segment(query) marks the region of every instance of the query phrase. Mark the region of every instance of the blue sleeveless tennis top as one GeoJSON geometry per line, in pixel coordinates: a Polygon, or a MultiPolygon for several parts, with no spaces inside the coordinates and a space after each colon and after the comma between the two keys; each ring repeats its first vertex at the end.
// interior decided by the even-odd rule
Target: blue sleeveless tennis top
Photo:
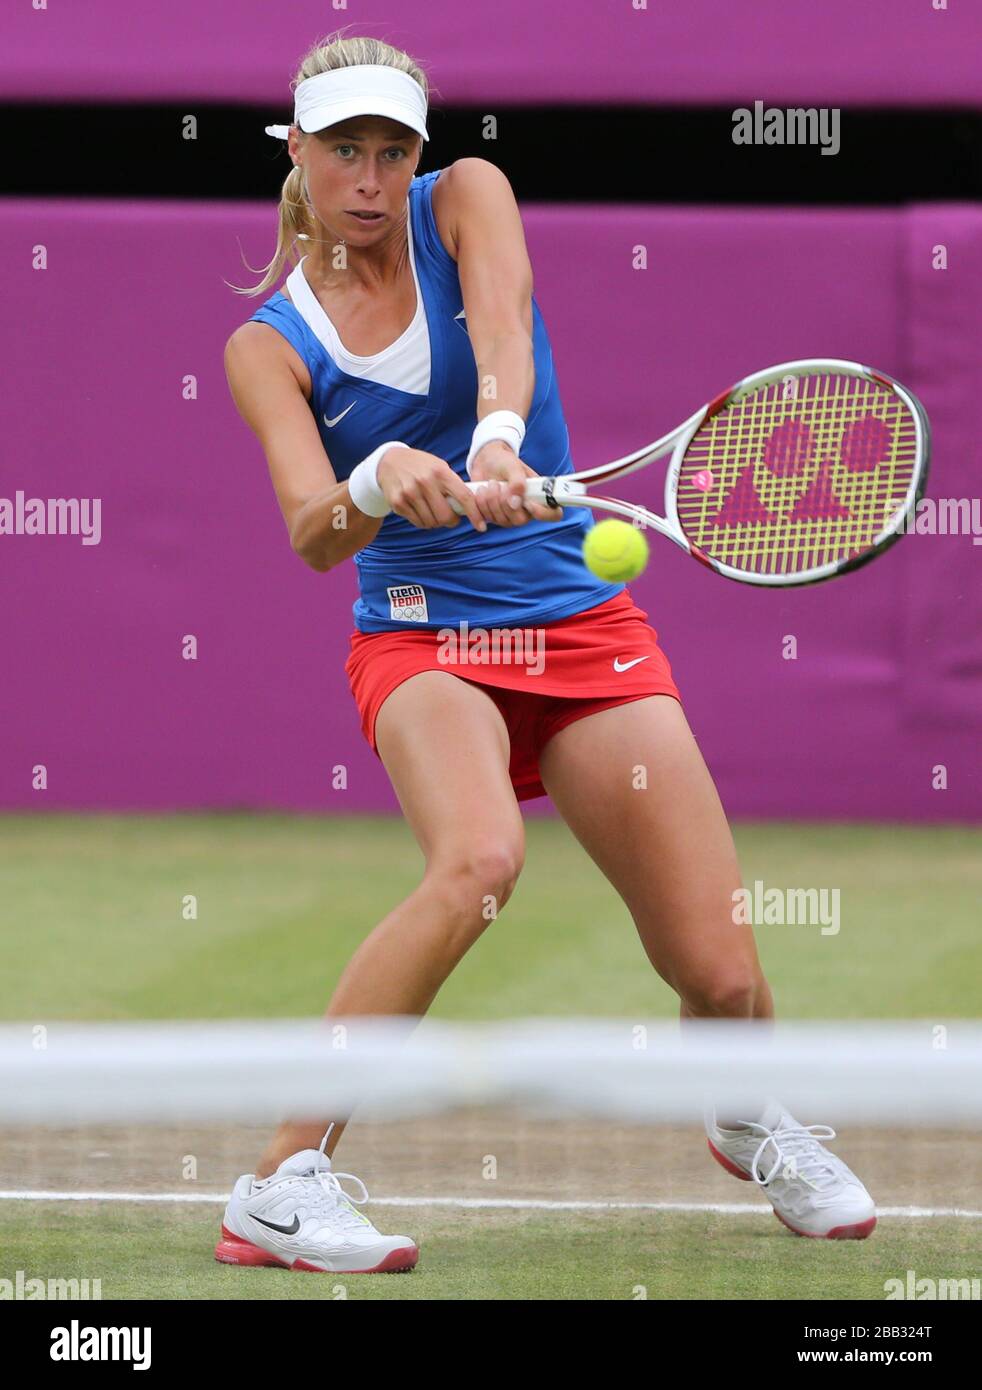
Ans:
{"type": "MultiPolygon", "coordinates": [[[[353,608],[356,629],[366,633],[451,627],[522,627],[555,621],[607,601],[625,587],[596,580],[582,562],[582,542],[594,519],[587,508],[568,508],[561,522],[530,522],[518,528],[489,527],[481,534],[464,517],[455,528],[421,529],[393,513],[386,517],[374,541],[355,554],[360,594],[353,608]]],[[[440,239],[432,209],[432,187],[441,170],[413,178],[408,192],[416,276],[422,293],[430,344],[430,379],[428,395],[414,394],[341,370],[292,302],[278,291],[253,314],[251,320],[270,324],[292,345],[309,369],[312,385],[311,406],[327,456],[338,480],[345,480],[357,463],[385,440],[396,439],[442,458],[466,482],[465,462],[476,420],[477,370],[467,331],[457,266],[440,239]]],[[[533,296],[532,303],[535,382],[521,457],[534,471],[547,476],[574,472],[547,328],[533,296]]]]}

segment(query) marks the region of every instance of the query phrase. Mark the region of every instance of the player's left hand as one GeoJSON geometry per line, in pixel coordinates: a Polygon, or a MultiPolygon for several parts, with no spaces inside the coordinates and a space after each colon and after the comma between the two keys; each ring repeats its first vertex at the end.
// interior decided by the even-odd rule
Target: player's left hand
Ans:
{"type": "Polygon", "coordinates": [[[551,507],[542,502],[525,501],[524,494],[526,478],[537,476],[534,470],[520,460],[508,444],[500,440],[491,440],[480,450],[471,463],[470,477],[473,482],[485,482],[489,485],[476,491],[476,496],[481,514],[488,523],[504,526],[518,526],[533,520],[553,521],[562,518],[562,509],[551,507]]]}

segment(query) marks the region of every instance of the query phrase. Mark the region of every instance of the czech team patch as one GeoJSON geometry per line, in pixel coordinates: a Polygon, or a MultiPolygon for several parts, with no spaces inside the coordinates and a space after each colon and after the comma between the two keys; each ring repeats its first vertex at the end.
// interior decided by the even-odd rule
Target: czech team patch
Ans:
{"type": "Polygon", "coordinates": [[[423,586],[416,584],[388,587],[387,592],[390,603],[390,615],[392,620],[406,622],[428,622],[427,600],[423,586]]]}

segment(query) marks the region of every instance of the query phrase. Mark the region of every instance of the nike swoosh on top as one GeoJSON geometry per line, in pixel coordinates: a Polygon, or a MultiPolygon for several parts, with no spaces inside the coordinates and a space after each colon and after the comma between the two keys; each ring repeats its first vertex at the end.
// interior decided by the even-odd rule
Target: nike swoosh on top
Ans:
{"type": "Polygon", "coordinates": [[[253,1216],[253,1220],[273,1231],[287,1235],[295,1235],[300,1229],[300,1224],[299,1216],[295,1214],[292,1222],[289,1226],[266,1221],[257,1216],[253,1216]]]}
{"type": "Polygon", "coordinates": [[[615,672],[623,672],[650,658],[647,656],[643,656],[621,664],[619,657],[614,659],[613,665],[615,672]]]}
{"type": "Polygon", "coordinates": [[[352,409],[355,402],[351,402],[347,408],[338,415],[332,419],[326,416],[326,414],[322,417],[325,424],[329,427],[333,427],[352,409]]]}

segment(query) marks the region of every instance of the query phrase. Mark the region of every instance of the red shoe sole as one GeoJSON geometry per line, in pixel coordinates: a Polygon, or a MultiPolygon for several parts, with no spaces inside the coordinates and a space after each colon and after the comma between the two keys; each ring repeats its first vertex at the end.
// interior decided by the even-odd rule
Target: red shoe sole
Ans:
{"type": "Polygon", "coordinates": [[[878,1222],[875,1215],[863,1222],[833,1228],[825,1233],[808,1232],[795,1228],[782,1216],[775,1209],[774,1214],[781,1223],[794,1234],[801,1237],[840,1240],[859,1240],[867,1238],[872,1232],[878,1222]]]}
{"type": "Polygon", "coordinates": [[[721,1153],[714,1145],[711,1140],[707,1136],[707,1143],[712,1154],[717,1161],[725,1170],[734,1176],[742,1180],[751,1181],[751,1175],[737,1165],[721,1153]]]}
{"type": "Polygon", "coordinates": [[[379,1264],[369,1269],[355,1270],[325,1270],[301,1259],[296,1260],[292,1264],[232,1233],[223,1224],[222,1238],[215,1247],[214,1258],[219,1262],[241,1266],[256,1267],[278,1267],[322,1274],[352,1274],[357,1273],[408,1272],[418,1263],[419,1251],[415,1246],[390,1252],[379,1264]]]}
{"type": "MultiPolygon", "coordinates": [[[[875,1215],[862,1222],[833,1228],[826,1233],[807,1232],[794,1227],[774,1208],[774,1216],[788,1229],[798,1236],[823,1239],[865,1239],[871,1234],[877,1223],[877,1219],[875,1215]]],[[[707,1143],[712,1154],[726,1171],[742,1180],[751,1181],[751,1176],[720,1152],[707,1136],[707,1143]]]]}

